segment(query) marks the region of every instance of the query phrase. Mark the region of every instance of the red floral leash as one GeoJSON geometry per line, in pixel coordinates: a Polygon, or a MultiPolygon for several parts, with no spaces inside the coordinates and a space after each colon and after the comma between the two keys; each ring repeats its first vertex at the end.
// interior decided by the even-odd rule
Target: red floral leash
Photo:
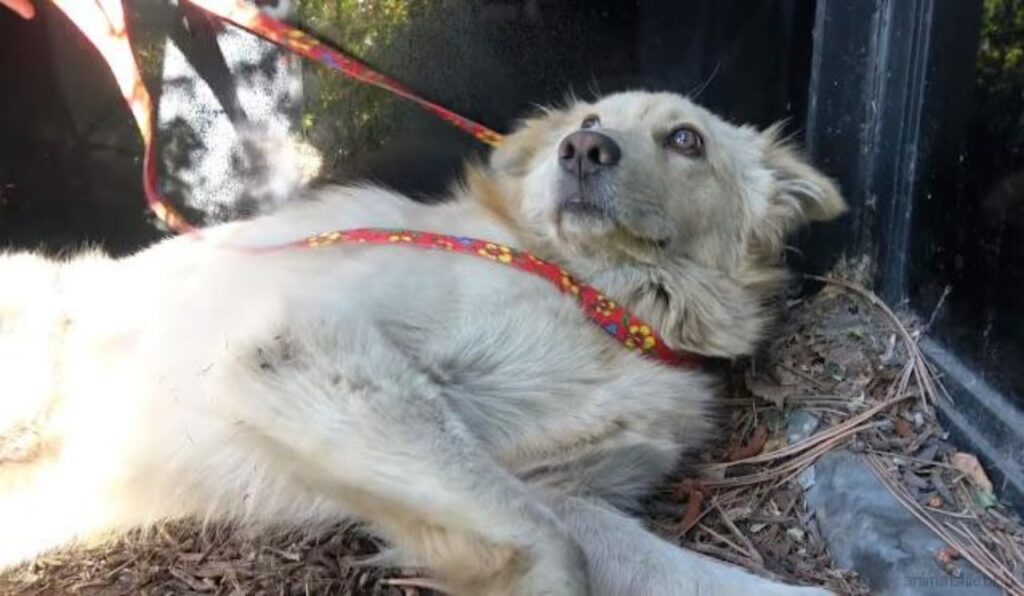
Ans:
{"type": "MultiPolygon", "coordinates": [[[[652,327],[590,286],[579,282],[559,266],[539,259],[528,253],[487,241],[415,231],[376,229],[354,229],[328,232],[293,242],[258,250],[264,252],[285,249],[308,249],[340,244],[404,244],[425,249],[443,250],[480,257],[540,276],[577,301],[587,317],[628,348],[671,365],[692,368],[700,366],[702,356],[687,352],[675,352],[665,344],[652,327]]],[[[155,122],[152,103],[132,53],[121,0],[50,0],[66,14],[95,46],[109,66],[134,117],[144,144],[143,187],[149,209],[171,230],[198,238],[202,235],[162,197],[158,190],[154,150],[155,122]]],[[[423,98],[359,61],[327,46],[303,32],[274,20],[241,0],[189,0],[195,5],[222,19],[298,54],[326,65],[355,80],[381,88],[418,105],[427,111],[489,145],[498,146],[504,138],[499,133],[423,98]]]]}
{"type": "Polygon", "coordinates": [[[190,3],[222,19],[306,58],[321,63],[357,81],[380,88],[417,105],[442,120],[469,134],[481,142],[496,148],[502,142],[503,136],[489,128],[421,97],[398,82],[380,73],[353,57],[328,46],[302,31],[279,22],[251,5],[238,0],[189,0],[190,3]]]}
{"type": "MultiPolygon", "coordinates": [[[[98,50],[112,71],[122,95],[130,107],[144,144],[143,167],[143,188],[148,207],[171,231],[198,236],[198,231],[161,195],[157,181],[155,146],[155,121],[151,98],[145,86],[131,49],[121,0],[51,0],[79,28],[98,50]]],[[[491,129],[420,97],[399,83],[379,73],[357,59],[333,49],[303,32],[273,19],[241,0],[191,0],[192,4],[222,19],[302,56],[321,63],[357,81],[378,87],[418,105],[430,113],[491,146],[499,145],[504,137],[491,129]]]]}
{"type": "Polygon", "coordinates": [[[580,282],[564,269],[550,262],[539,259],[530,253],[492,242],[471,238],[399,229],[362,228],[327,232],[283,245],[269,247],[266,251],[299,248],[319,248],[327,246],[349,244],[398,245],[451,252],[474,256],[530,273],[546,279],[562,293],[574,298],[588,318],[629,349],[671,365],[686,368],[696,368],[701,364],[702,356],[687,352],[677,352],[668,347],[651,326],[591,286],[580,282]]]}

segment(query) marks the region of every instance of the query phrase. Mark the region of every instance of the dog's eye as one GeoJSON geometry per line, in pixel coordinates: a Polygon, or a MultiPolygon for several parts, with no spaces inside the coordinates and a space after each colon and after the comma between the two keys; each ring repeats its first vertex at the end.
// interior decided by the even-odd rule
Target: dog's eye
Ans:
{"type": "Polygon", "coordinates": [[[684,155],[692,157],[698,157],[704,154],[704,144],[703,139],[699,133],[693,128],[688,126],[682,126],[673,130],[666,138],[665,142],[667,147],[684,155]]]}
{"type": "Polygon", "coordinates": [[[596,115],[589,115],[582,121],[581,125],[581,129],[587,129],[596,128],[600,126],[600,118],[596,115]]]}

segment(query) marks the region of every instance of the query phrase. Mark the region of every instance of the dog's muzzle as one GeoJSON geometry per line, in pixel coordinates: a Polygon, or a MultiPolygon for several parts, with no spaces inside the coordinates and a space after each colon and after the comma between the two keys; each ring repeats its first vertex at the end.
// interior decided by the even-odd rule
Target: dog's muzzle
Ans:
{"type": "Polygon", "coordinates": [[[559,165],[563,172],[557,181],[559,198],[558,211],[560,215],[569,213],[601,218],[610,217],[613,210],[611,197],[608,188],[609,180],[622,156],[620,147],[613,139],[606,135],[592,130],[580,130],[570,134],[563,139],[558,148],[559,165]]]}

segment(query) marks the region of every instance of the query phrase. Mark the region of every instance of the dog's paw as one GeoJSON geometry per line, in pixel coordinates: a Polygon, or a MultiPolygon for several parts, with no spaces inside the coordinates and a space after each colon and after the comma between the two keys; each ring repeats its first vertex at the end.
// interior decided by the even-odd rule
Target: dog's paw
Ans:
{"type": "Polygon", "coordinates": [[[586,558],[579,545],[564,535],[553,535],[549,534],[542,538],[538,538],[534,544],[517,550],[515,554],[498,567],[491,567],[485,575],[477,573],[452,582],[450,592],[454,596],[587,596],[591,594],[586,568],[586,558]]]}
{"type": "Polygon", "coordinates": [[[527,573],[523,575],[513,593],[517,596],[585,596],[590,594],[586,572],[586,559],[583,551],[578,544],[567,537],[561,537],[547,545],[536,547],[532,557],[533,564],[527,573]]]}

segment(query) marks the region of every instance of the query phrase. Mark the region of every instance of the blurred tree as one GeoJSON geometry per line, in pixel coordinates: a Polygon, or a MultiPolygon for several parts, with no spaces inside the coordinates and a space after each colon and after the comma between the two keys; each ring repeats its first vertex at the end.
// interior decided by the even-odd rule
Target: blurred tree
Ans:
{"type": "MultiPolygon", "coordinates": [[[[324,172],[329,175],[345,172],[345,163],[354,150],[365,150],[381,147],[390,141],[400,121],[398,100],[378,89],[360,84],[320,65],[310,65],[304,72],[304,103],[301,120],[304,132],[324,156],[324,172]]],[[[296,7],[297,16],[302,28],[359,59],[387,72],[386,65],[393,60],[395,54],[388,51],[393,41],[406,33],[416,18],[422,18],[441,9],[441,3],[433,0],[299,0],[296,7]]]]}

